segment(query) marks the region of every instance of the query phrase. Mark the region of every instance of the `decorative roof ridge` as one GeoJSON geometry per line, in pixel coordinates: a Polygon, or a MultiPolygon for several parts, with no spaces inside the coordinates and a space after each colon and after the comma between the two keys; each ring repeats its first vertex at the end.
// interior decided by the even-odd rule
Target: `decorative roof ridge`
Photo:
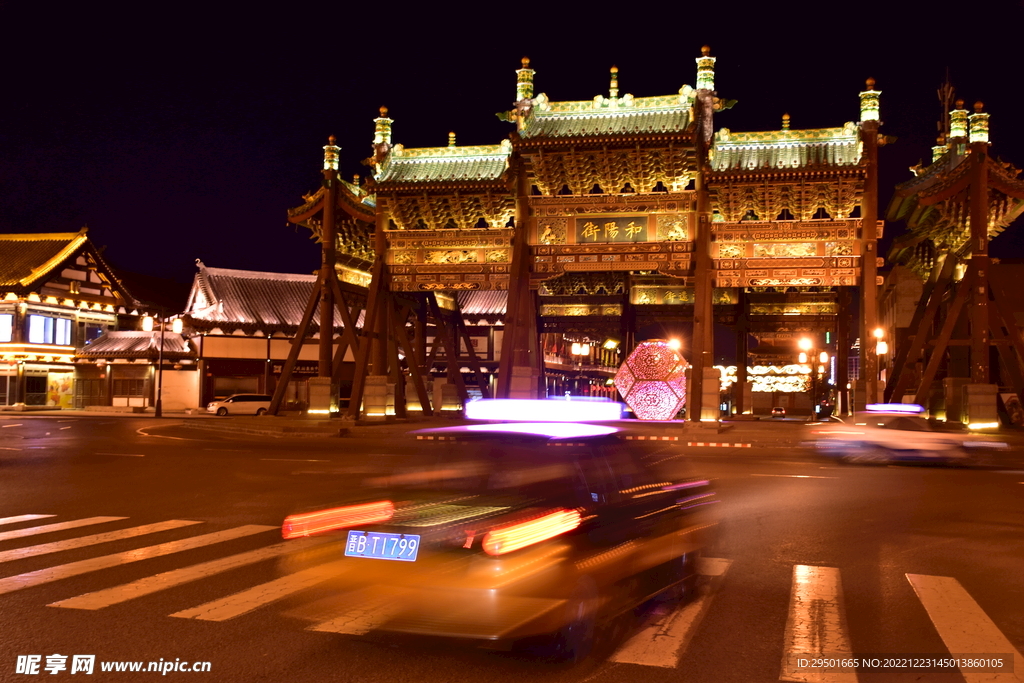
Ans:
{"type": "Polygon", "coordinates": [[[533,116],[545,116],[564,115],[578,116],[620,113],[625,114],[655,111],[669,111],[681,109],[689,109],[692,105],[695,92],[691,86],[683,85],[678,94],[672,95],[638,97],[628,94],[614,98],[598,95],[591,100],[550,101],[545,93],[539,94],[534,100],[533,116]]]}
{"type": "Polygon", "coordinates": [[[66,240],[71,241],[86,234],[87,229],[83,228],[80,232],[56,233],[0,233],[0,240],[11,241],[47,241],[66,240]]]}
{"type": "Polygon", "coordinates": [[[847,122],[841,127],[837,127],[810,129],[792,129],[760,131],[734,132],[727,128],[723,128],[716,132],[714,139],[714,145],[725,144],[733,146],[764,144],[774,144],[790,142],[802,143],[811,142],[824,142],[838,138],[851,141],[859,137],[859,128],[855,122],[847,122]]]}
{"type": "Polygon", "coordinates": [[[394,159],[414,161],[434,161],[447,158],[461,159],[477,157],[508,157],[512,152],[511,142],[507,139],[496,145],[457,146],[437,147],[406,148],[400,144],[393,147],[389,155],[389,160],[394,159]]]}
{"type": "MultiPolygon", "coordinates": [[[[87,229],[83,229],[77,233],[49,233],[56,236],[50,239],[54,240],[67,238],[69,242],[56,254],[47,261],[32,270],[30,274],[20,280],[18,284],[22,286],[26,286],[50,272],[68,258],[83,245],[88,242],[87,229]]],[[[112,276],[109,267],[100,259],[107,271],[112,276]]]]}
{"type": "Polygon", "coordinates": [[[202,266],[208,276],[217,277],[232,277],[244,279],[260,279],[286,281],[314,282],[318,275],[312,274],[281,273],[262,271],[254,271],[234,269],[215,268],[202,266]]]}

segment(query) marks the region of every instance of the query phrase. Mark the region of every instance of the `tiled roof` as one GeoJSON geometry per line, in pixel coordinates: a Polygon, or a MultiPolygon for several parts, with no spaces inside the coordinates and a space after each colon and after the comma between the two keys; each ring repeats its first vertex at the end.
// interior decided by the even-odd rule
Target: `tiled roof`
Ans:
{"type": "Polygon", "coordinates": [[[505,316],[507,304],[507,291],[501,290],[484,291],[462,291],[457,294],[460,310],[464,316],[505,316]]]}
{"type": "MultiPolygon", "coordinates": [[[[108,331],[77,352],[78,357],[135,357],[156,358],[160,355],[161,337],[160,331],[108,331]]],[[[194,356],[194,351],[186,348],[186,339],[180,334],[165,332],[163,336],[163,356],[170,358],[194,356]]]]}
{"type": "Polygon", "coordinates": [[[88,239],[83,231],[77,233],[14,234],[0,235],[0,287],[24,287],[49,273],[67,258],[88,239]]]}
{"type": "Polygon", "coordinates": [[[736,133],[723,129],[716,133],[711,152],[711,163],[713,171],[738,171],[776,169],[782,170],[815,166],[849,166],[858,164],[861,157],[861,144],[856,124],[848,123],[842,128],[837,128],[736,133]]]}
{"type": "MultiPolygon", "coordinates": [[[[209,268],[200,263],[185,312],[195,321],[231,325],[244,325],[267,328],[294,328],[299,326],[304,310],[316,281],[317,275],[292,274],[213,268],[209,268]]],[[[319,306],[313,317],[313,325],[319,325],[319,306]]],[[[336,326],[340,326],[340,316],[335,316],[336,326]]]]}
{"type": "Polygon", "coordinates": [[[520,134],[525,139],[542,137],[556,138],[669,133],[683,133],[691,123],[690,115],[693,92],[688,86],[684,86],[677,95],[636,98],[628,94],[622,97],[608,98],[599,95],[592,100],[552,102],[543,92],[533,100],[533,107],[524,122],[520,134]]]}
{"type": "Polygon", "coordinates": [[[507,142],[500,145],[406,149],[399,145],[392,150],[387,159],[378,170],[375,179],[378,186],[387,183],[393,184],[480,181],[495,181],[500,179],[508,167],[508,159],[512,150],[507,142]]]}
{"type": "Polygon", "coordinates": [[[685,131],[690,122],[688,109],[678,108],[667,110],[625,109],[613,111],[551,113],[535,111],[522,132],[524,138],[546,137],[551,138],[583,137],[613,135],[649,134],[685,131]]]}

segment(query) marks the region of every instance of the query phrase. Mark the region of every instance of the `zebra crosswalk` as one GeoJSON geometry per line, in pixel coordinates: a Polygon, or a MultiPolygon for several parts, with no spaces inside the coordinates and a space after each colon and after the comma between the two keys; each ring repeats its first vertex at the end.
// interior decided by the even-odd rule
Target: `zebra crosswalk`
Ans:
{"type": "MultiPolygon", "coordinates": [[[[0,533],[0,611],[6,594],[56,582],[64,597],[50,602],[41,599],[39,608],[95,611],[267,561],[283,560],[323,543],[318,538],[275,543],[273,526],[251,524],[205,532],[201,521],[172,519],[5,549],[4,545],[30,543],[37,536],[86,532],[87,528],[130,519],[110,516],[63,520],[44,514],[23,514],[0,519],[0,524],[9,528],[0,533]],[[103,572],[147,559],[183,557],[179,553],[200,548],[216,551],[220,544],[239,539],[268,540],[262,547],[181,566],[75,595],[74,577],[103,572]],[[13,563],[74,550],[95,555],[18,573],[13,563]],[[138,544],[134,549],[103,554],[102,544],[116,542],[138,544]],[[180,529],[187,537],[150,543],[151,536],[180,529]],[[53,521],[14,530],[8,527],[44,519],[53,521]]],[[[853,670],[807,672],[798,665],[799,658],[817,654],[835,657],[857,652],[849,631],[841,568],[800,564],[792,566],[782,651],[778,653],[778,680],[829,683],[857,683],[859,674],[853,670]]],[[[955,654],[1005,654],[1013,659],[1012,672],[994,673],[960,672],[968,683],[991,681],[1024,682],[1024,662],[1019,649],[955,577],[906,573],[904,588],[920,604],[946,649],[955,654]]],[[[693,644],[708,614],[714,612],[716,596],[729,590],[728,578],[737,570],[729,559],[702,558],[698,569],[705,577],[705,588],[691,600],[653,612],[607,659],[613,664],[673,669],[690,657],[701,657],[693,644]]],[[[235,573],[228,594],[197,604],[179,604],[164,617],[224,623],[292,598],[345,574],[350,564],[325,553],[317,565],[282,563],[293,571],[256,585],[235,573]]],[[[329,610],[319,610],[308,631],[362,635],[385,622],[395,609],[395,596],[369,586],[338,601],[321,601],[329,610]]]]}

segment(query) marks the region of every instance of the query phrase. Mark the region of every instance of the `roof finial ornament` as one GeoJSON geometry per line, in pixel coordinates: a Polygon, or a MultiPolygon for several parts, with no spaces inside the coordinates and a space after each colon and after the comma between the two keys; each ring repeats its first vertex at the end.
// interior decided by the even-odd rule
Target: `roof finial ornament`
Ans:
{"type": "Polygon", "coordinates": [[[335,144],[336,140],[334,135],[330,135],[328,140],[329,144],[324,147],[324,171],[337,171],[339,166],[339,156],[340,148],[335,144]]]}
{"type": "Polygon", "coordinates": [[[787,132],[790,128],[790,121],[791,117],[788,113],[784,113],[782,117],[782,130],[787,132]]]}
{"type": "Polygon", "coordinates": [[[956,108],[949,112],[949,135],[950,139],[965,138],[968,136],[968,113],[964,108],[964,101],[961,99],[956,99],[956,108]]]}
{"type": "Polygon", "coordinates": [[[372,145],[374,152],[372,159],[374,164],[380,164],[391,149],[392,136],[391,136],[393,120],[388,117],[388,108],[384,106],[379,107],[380,116],[374,120],[375,128],[374,139],[372,145]]]}
{"type": "Polygon", "coordinates": [[[696,59],[697,67],[697,75],[696,90],[714,90],[714,71],[716,58],[709,55],[711,51],[709,45],[704,45],[701,49],[702,56],[696,59]]]}
{"type": "Polygon", "coordinates": [[[616,99],[618,96],[618,70],[617,66],[612,66],[610,70],[610,80],[609,95],[611,99],[616,99]]]}
{"type": "Polygon", "coordinates": [[[866,90],[859,92],[860,104],[860,122],[875,121],[879,121],[879,101],[881,92],[875,89],[876,80],[869,77],[866,81],[866,90]]]}
{"type": "Polygon", "coordinates": [[[448,135],[448,147],[453,149],[456,145],[456,133],[452,130],[448,135]]]}
{"type": "Polygon", "coordinates": [[[516,102],[532,99],[534,95],[534,88],[533,79],[535,72],[530,66],[530,59],[524,56],[521,61],[522,67],[517,70],[517,91],[516,102]]]}
{"type": "Polygon", "coordinates": [[[989,134],[989,114],[983,112],[984,107],[983,102],[977,101],[974,105],[974,113],[969,116],[969,143],[990,143],[989,134]]]}

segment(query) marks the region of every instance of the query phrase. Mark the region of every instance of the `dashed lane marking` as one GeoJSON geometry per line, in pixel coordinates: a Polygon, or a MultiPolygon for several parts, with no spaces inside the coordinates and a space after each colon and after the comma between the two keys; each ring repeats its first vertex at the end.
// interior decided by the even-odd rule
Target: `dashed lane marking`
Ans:
{"type": "Polygon", "coordinates": [[[299,459],[277,458],[264,458],[260,461],[267,461],[290,462],[332,462],[331,460],[313,459],[299,459]]]}
{"type": "Polygon", "coordinates": [[[810,655],[827,653],[831,656],[848,655],[852,653],[846,620],[840,574],[838,568],[802,565],[794,565],[789,612],[785,629],[785,643],[780,680],[813,683],[857,683],[857,673],[841,671],[808,671],[797,668],[797,659],[810,655]]]}
{"type": "Polygon", "coordinates": [[[70,529],[113,521],[126,519],[126,517],[100,516],[75,520],[3,532],[0,532],[0,541],[55,532],[70,529]]]}
{"type": "Polygon", "coordinates": [[[47,583],[125,564],[201,547],[278,529],[276,526],[256,525],[245,525],[240,527],[109,555],[97,557],[7,577],[0,579],[0,595],[47,583]]]}
{"type": "Polygon", "coordinates": [[[41,544],[0,552],[0,563],[15,560],[90,546],[102,543],[126,539],[173,529],[200,523],[196,521],[171,520],[162,522],[60,541],[41,544]]]}
{"type": "Polygon", "coordinates": [[[223,621],[237,617],[321,583],[339,576],[352,566],[347,560],[340,560],[299,571],[253,587],[235,594],[171,614],[172,617],[197,619],[207,621],[223,621]]]}
{"type": "Polygon", "coordinates": [[[7,428],[23,426],[23,423],[18,423],[16,424],[9,424],[0,426],[0,428],[7,428]]]}
{"type": "Polygon", "coordinates": [[[777,477],[790,478],[813,479],[838,479],[839,477],[826,476],[808,475],[784,474],[759,474],[753,473],[749,476],[760,477],[777,477]]]}
{"type": "Polygon", "coordinates": [[[145,455],[141,454],[112,453],[96,453],[93,455],[108,456],[112,456],[133,457],[145,457],[145,455]]]}
{"type": "Polygon", "coordinates": [[[961,674],[968,683],[1019,683],[1024,681],[1024,658],[978,604],[955,578],[948,577],[908,574],[906,576],[950,653],[986,655],[992,653],[1013,653],[1013,673],[979,673],[961,670],[961,674]]]}

